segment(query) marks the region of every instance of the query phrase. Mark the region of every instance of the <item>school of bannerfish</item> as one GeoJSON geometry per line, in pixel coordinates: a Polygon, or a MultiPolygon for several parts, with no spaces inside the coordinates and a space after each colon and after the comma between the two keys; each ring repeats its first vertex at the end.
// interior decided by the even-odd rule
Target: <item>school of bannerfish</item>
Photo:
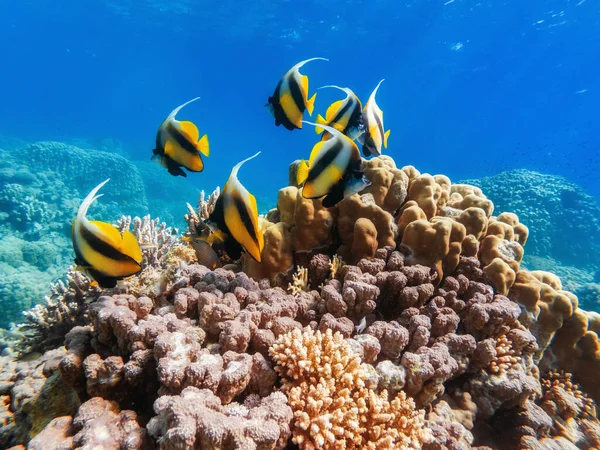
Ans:
{"type": "MultiPolygon", "coordinates": [[[[363,160],[355,140],[361,144],[364,157],[381,155],[382,148],[386,148],[390,131],[384,129],[383,113],[376,103],[375,97],[383,79],[377,84],[363,108],[361,101],[350,88],[331,85],[321,87],[344,91],[346,98],[331,103],[324,116],[318,114],[315,123],[302,120],[306,111],[312,117],[317,92],[309,98],[308,77],[298,72],[306,63],[317,60],[329,61],[325,58],[316,57],[302,61],[295,65],[282,76],[265,105],[274,117],[276,126],[283,125],[287,130],[302,129],[303,124],[314,126],[316,133],[321,135],[321,140],[314,145],[307,160],[301,160],[297,172],[297,183],[302,189],[302,197],[309,199],[323,198],[323,206],[330,209],[344,198],[359,192],[371,184],[363,174],[363,160]]],[[[213,248],[217,242],[230,260],[238,260],[244,251],[259,263],[264,245],[264,238],[259,224],[256,198],[245,188],[238,178],[238,172],[243,164],[258,156],[259,152],[234,166],[209,218],[205,220],[202,235],[183,238],[195,249],[199,263],[213,269],[221,266],[220,258],[213,248]]],[[[105,180],[94,188],[82,202],[72,226],[72,239],[76,266],[103,288],[113,288],[119,280],[137,274],[142,270],[142,250],[146,244],[138,242],[134,235],[128,231],[122,232],[109,223],[87,219],[87,212],[92,203],[104,194],[97,193],[110,180],[105,180]]],[[[178,121],[175,116],[186,106],[200,98],[196,97],[175,108],[158,128],[152,159],[167,169],[171,175],[187,177],[185,169],[190,172],[203,172],[204,166],[202,155],[209,158],[210,150],[207,133],[201,137],[197,126],[192,121],[178,121]]]]}

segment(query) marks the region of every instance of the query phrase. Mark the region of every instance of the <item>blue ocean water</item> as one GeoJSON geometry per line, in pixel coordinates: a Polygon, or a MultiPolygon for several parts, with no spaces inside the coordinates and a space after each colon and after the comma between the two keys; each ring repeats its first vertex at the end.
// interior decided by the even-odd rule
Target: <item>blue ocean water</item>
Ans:
{"type": "MultiPolygon", "coordinates": [[[[319,85],[334,84],[351,87],[364,101],[380,79],[385,78],[377,99],[385,114],[386,127],[392,128],[389,153],[400,165],[413,164],[423,172],[448,174],[452,179],[481,177],[512,168],[526,168],[566,176],[600,200],[599,128],[597,122],[600,87],[597,64],[600,59],[600,3],[589,0],[561,0],[528,2],[447,0],[431,1],[269,1],[109,0],[99,2],[26,0],[0,3],[0,49],[3,61],[1,72],[0,133],[30,141],[84,138],[91,142],[110,138],[121,142],[131,159],[149,160],[157,127],[174,107],[198,95],[202,99],[183,110],[178,118],[196,121],[202,133],[208,133],[213,148],[204,172],[187,178],[207,191],[225,182],[232,164],[260,150],[264,153],[239,175],[247,187],[258,196],[274,198],[276,191],[287,183],[287,165],[296,158],[307,157],[316,138],[311,128],[291,132],[277,127],[263,106],[284,71],[302,59],[321,55],[331,60],[307,63],[302,72],[309,76],[311,94],[319,85]]],[[[327,89],[318,93],[316,111],[322,112],[340,93],[327,89]]],[[[90,168],[90,176],[101,181],[103,175],[90,168]]]]}

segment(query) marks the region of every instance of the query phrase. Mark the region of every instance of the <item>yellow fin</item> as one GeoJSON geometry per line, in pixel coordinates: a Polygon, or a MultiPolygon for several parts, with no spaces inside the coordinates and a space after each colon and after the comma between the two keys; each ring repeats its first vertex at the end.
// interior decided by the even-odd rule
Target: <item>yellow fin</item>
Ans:
{"type": "Polygon", "coordinates": [[[198,129],[195,124],[189,121],[181,121],[179,124],[181,128],[180,129],[181,132],[189,141],[194,143],[198,141],[199,133],[198,129]]]}
{"type": "Polygon", "coordinates": [[[387,150],[387,145],[389,135],[391,130],[389,129],[385,132],[384,137],[384,146],[387,150]]]}
{"type": "Polygon", "coordinates": [[[307,163],[305,160],[301,160],[299,164],[298,163],[296,178],[297,184],[300,185],[304,183],[308,177],[309,172],[309,168],[307,163]]]}
{"type": "MultiPolygon", "coordinates": [[[[326,124],[327,122],[325,118],[319,114],[318,114],[316,119],[316,123],[319,124],[326,124]]],[[[321,134],[324,130],[322,127],[316,126],[315,125],[315,130],[317,134],[321,134]]]]}
{"type": "Polygon", "coordinates": [[[222,231],[221,230],[217,230],[217,231],[209,235],[205,242],[209,243],[211,246],[215,243],[223,243],[227,239],[227,235],[222,231]]]}
{"type": "Polygon", "coordinates": [[[327,110],[326,113],[326,118],[328,122],[332,120],[334,120],[333,119],[337,112],[341,107],[343,100],[338,100],[330,105],[327,110]]]}
{"type": "Polygon", "coordinates": [[[307,105],[306,105],[309,115],[312,116],[314,109],[314,105],[317,93],[315,91],[315,94],[308,100],[307,101],[307,105]]]}
{"type": "Polygon", "coordinates": [[[207,134],[205,134],[198,142],[196,146],[199,151],[205,156],[210,156],[210,151],[209,142],[207,134]]]}

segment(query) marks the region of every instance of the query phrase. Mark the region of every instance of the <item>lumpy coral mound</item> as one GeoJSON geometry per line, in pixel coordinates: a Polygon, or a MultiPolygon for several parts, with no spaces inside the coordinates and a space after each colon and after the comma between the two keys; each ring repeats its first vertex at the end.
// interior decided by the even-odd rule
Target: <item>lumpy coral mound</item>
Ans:
{"type": "MultiPolygon", "coordinates": [[[[194,263],[194,253],[165,228],[149,218],[120,221],[121,228],[133,226],[134,232],[156,247],[146,251],[144,271],[111,290],[96,291],[82,278],[71,274],[67,284],[55,287],[46,304],[26,316],[28,323],[12,331],[17,351],[43,354],[1,358],[0,397],[0,446],[27,445],[32,449],[115,448],[282,450],[286,449],[421,448],[425,450],[598,448],[599,424],[595,403],[600,399],[600,343],[600,315],[580,309],[577,297],[564,289],[560,279],[549,272],[524,270],[521,266],[529,230],[509,211],[494,216],[494,204],[475,186],[451,183],[446,176],[421,174],[413,167],[397,168],[390,157],[378,157],[365,163],[365,175],[373,182],[369,188],[326,210],[319,200],[306,200],[297,186],[284,187],[278,195],[278,207],[259,221],[266,238],[261,263],[246,258],[213,271],[194,263]]],[[[188,232],[193,234],[217,196],[202,198],[197,212],[188,205],[188,232]]]]}
{"type": "Polygon", "coordinates": [[[368,387],[369,373],[374,373],[374,368],[361,362],[357,354],[353,353],[350,346],[339,332],[333,334],[330,328],[323,333],[308,328],[304,330],[296,329],[279,337],[270,349],[270,353],[277,365],[276,370],[282,377],[282,391],[287,395],[294,414],[293,440],[302,449],[384,449],[405,448],[419,449],[429,436],[424,426],[425,417],[424,412],[415,410],[415,403],[401,391],[390,403],[386,389],[379,393],[368,387]]]}

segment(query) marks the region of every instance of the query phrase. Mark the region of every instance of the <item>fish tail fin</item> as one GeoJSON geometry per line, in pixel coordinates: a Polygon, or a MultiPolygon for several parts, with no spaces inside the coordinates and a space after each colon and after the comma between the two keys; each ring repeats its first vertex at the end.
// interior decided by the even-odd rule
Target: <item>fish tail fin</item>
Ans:
{"type": "Polygon", "coordinates": [[[239,170],[243,164],[259,155],[262,152],[260,151],[259,151],[252,156],[245,159],[236,164],[233,168],[231,172],[231,176],[237,178],[237,175],[239,170]]]}
{"type": "Polygon", "coordinates": [[[308,177],[309,172],[309,168],[307,163],[306,160],[301,160],[299,164],[298,164],[296,176],[296,181],[298,185],[301,185],[305,182],[308,177]]]}
{"type": "Polygon", "coordinates": [[[210,151],[209,142],[207,134],[206,134],[202,136],[202,137],[197,143],[196,147],[203,155],[207,157],[210,156],[210,151]]]}
{"type": "MultiPolygon", "coordinates": [[[[319,124],[327,124],[327,122],[325,118],[322,115],[318,114],[316,119],[316,123],[319,124]]],[[[317,126],[316,125],[315,130],[317,134],[321,134],[324,130],[325,129],[319,126],[317,126]]]]}
{"type": "Polygon", "coordinates": [[[183,108],[191,103],[200,99],[200,97],[197,97],[184,103],[176,108],[170,113],[169,118],[174,118],[179,111],[183,108]]]}
{"type": "Polygon", "coordinates": [[[384,137],[384,146],[387,150],[388,143],[388,140],[390,133],[391,130],[389,129],[385,132],[384,137]]]}
{"type": "Polygon", "coordinates": [[[310,116],[312,116],[314,109],[314,105],[317,93],[315,92],[313,96],[307,101],[307,109],[310,116]]]}
{"type": "Polygon", "coordinates": [[[111,179],[109,178],[104,181],[95,187],[85,198],[82,202],[78,210],[77,216],[76,220],[80,220],[85,219],[88,209],[93,202],[104,194],[96,195],[99,190],[111,179]]]}

